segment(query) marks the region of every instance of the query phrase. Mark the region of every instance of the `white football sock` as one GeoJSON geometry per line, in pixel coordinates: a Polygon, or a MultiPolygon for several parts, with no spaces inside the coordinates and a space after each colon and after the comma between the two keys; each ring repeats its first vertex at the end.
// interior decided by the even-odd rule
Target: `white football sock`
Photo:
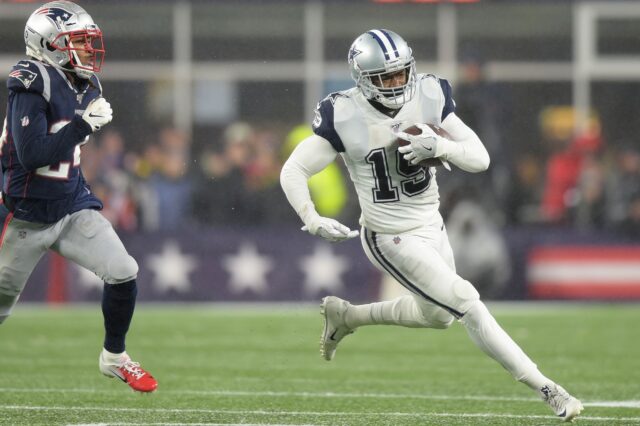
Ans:
{"type": "Polygon", "coordinates": [[[124,359],[128,357],[128,355],[124,352],[118,354],[112,353],[103,348],[101,356],[104,363],[111,364],[120,365],[123,363],[124,359]]]}
{"type": "Polygon", "coordinates": [[[522,382],[538,392],[544,384],[552,383],[549,379],[542,375],[535,364],[498,324],[486,307],[481,301],[476,301],[465,314],[460,321],[465,327],[473,342],[488,355],[502,365],[517,380],[522,382]]]}
{"type": "Polygon", "coordinates": [[[419,328],[425,327],[425,319],[420,309],[413,296],[408,295],[399,297],[393,300],[362,305],[349,305],[345,315],[345,322],[348,327],[355,328],[366,325],[398,325],[406,327],[419,328]]]}

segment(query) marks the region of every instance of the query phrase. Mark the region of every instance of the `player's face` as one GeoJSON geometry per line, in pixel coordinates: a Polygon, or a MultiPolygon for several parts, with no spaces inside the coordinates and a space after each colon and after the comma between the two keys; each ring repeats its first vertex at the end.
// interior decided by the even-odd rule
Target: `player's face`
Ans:
{"type": "Polygon", "coordinates": [[[401,87],[407,83],[407,70],[401,70],[396,72],[379,75],[378,78],[374,79],[374,84],[381,88],[388,88],[401,87]]]}
{"type": "Polygon", "coordinates": [[[85,66],[93,66],[95,59],[95,54],[91,51],[93,40],[92,36],[86,35],[72,35],[70,38],[70,45],[76,49],[75,51],[79,58],[81,63],[85,66]]]}

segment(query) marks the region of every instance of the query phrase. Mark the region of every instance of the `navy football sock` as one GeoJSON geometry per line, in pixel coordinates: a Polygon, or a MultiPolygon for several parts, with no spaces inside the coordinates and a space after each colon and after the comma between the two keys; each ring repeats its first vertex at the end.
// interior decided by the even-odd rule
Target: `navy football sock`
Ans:
{"type": "Polygon", "coordinates": [[[135,278],[134,280],[119,284],[109,284],[105,283],[103,292],[102,303],[102,310],[104,318],[105,334],[104,348],[108,351],[114,353],[120,353],[125,351],[125,338],[134,312],[137,289],[135,278]]]}

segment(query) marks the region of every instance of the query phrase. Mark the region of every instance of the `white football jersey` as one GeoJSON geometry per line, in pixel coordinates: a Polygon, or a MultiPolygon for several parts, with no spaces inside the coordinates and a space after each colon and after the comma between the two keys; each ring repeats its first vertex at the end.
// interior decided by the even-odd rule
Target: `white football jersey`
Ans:
{"type": "Polygon", "coordinates": [[[436,180],[436,169],[410,165],[398,151],[394,130],[402,130],[417,123],[439,125],[446,116],[455,110],[449,83],[432,75],[419,74],[417,78],[416,92],[410,102],[406,103],[393,118],[384,114],[371,105],[357,88],[331,94],[318,104],[313,124],[314,132],[329,141],[342,156],[356,188],[362,213],[360,220],[361,225],[375,232],[396,233],[418,228],[438,214],[439,202],[438,186],[436,180]]]}

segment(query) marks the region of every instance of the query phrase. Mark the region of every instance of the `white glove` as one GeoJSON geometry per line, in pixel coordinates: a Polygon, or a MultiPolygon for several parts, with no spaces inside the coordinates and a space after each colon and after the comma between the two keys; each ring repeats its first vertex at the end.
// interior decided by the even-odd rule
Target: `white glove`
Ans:
{"type": "Polygon", "coordinates": [[[400,131],[395,132],[397,137],[408,141],[411,143],[405,146],[401,146],[397,149],[400,153],[404,154],[403,158],[408,161],[411,165],[415,165],[426,159],[441,157],[443,149],[442,137],[436,134],[430,127],[425,124],[419,123],[415,125],[423,131],[418,135],[413,135],[400,131]]]}
{"type": "Polygon", "coordinates": [[[310,234],[319,236],[331,242],[337,242],[356,237],[360,234],[358,230],[351,230],[346,226],[335,220],[330,218],[315,215],[313,218],[307,221],[306,225],[301,228],[304,231],[308,231],[310,234]]]}
{"type": "Polygon", "coordinates": [[[90,102],[82,116],[83,120],[91,126],[93,132],[100,130],[102,126],[108,124],[113,119],[113,112],[109,103],[103,97],[99,97],[90,102]]]}

